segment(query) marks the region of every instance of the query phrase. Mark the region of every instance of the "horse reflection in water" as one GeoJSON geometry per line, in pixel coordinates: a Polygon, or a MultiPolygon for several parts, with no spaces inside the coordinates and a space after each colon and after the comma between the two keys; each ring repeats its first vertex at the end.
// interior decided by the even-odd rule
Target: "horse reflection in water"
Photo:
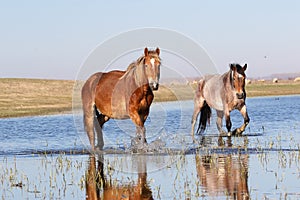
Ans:
{"type": "Polygon", "coordinates": [[[136,184],[132,183],[120,184],[112,183],[112,180],[109,180],[104,174],[103,155],[90,155],[89,160],[89,166],[86,175],[86,200],[124,200],[128,199],[133,200],[153,200],[152,192],[147,183],[147,176],[146,161],[144,156],[137,155],[136,158],[138,169],[138,176],[136,184]]]}
{"type": "Polygon", "coordinates": [[[248,180],[248,159],[249,155],[245,154],[229,154],[221,155],[223,154],[202,155],[198,152],[196,155],[196,168],[198,177],[202,185],[210,197],[211,196],[226,196],[231,197],[234,199],[249,199],[248,180]]]}

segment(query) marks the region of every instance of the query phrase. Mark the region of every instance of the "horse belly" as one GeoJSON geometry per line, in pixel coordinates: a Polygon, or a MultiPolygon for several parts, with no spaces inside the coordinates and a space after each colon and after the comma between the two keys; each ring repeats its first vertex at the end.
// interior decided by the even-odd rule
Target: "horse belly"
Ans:
{"type": "Polygon", "coordinates": [[[111,118],[116,119],[128,119],[129,117],[126,106],[125,98],[124,100],[116,99],[115,102],[116,100],[115,104],[113,99],[112,104],[112,111],[111,118]]]}
{"type": "Polygon", "coordinates": [[[206,100],[207,103],[210,107],[216,109],[214,110],[222,111],[224,108],[223,104],[221,99],[217,100],[206,100]]]}
{"type": "Polygon", "coordinates": [[[103,102],[100,108],[100,112],[104,115],[108,116],[109,118],[116,119],[128,119],[129,117],[126,104],[125,97],[121,95],[117,95],[116,93],[112,93],[114,94],[108,99],[107,100],[104,96],[103,98],[103,102]],[[104,104],[103,104],[104,102],[108,102],[104,104]],[[104,101],[105,100],[107,101],[104,101]]]}
{"type": "Polygon", "coordinates": [[[223,110],[223,101],[221,95],[221,91],[219,87],[216,87],[216,85],[212,80],[214,79],[212,79],[206,82],[203,88],[203,95],[206,102],[210,107],[215,109],[218,110],[223,110]]]}

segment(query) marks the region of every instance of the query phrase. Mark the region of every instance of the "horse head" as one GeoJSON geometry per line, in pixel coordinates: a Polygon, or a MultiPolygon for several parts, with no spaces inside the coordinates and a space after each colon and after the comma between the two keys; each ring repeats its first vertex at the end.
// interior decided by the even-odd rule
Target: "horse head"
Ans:
{"type": "Polygon", "coordinates": [[[245,88],[245,81],[246,77],[245,72],[247,68],[247,64],[246,64],[242,67],[241,65],[237,64],[230,64],[230,68],[231,82],[232,86],[234,89],[236,93],[237,98],[240,99],[244,99],[246,96],[244,86],[245,88]]]}
{"type": "Polygon", "coordinates": [[[160,52],[160,48],[156,48],[155,52],[154,50],[148,50],[148,48],[145,48],[144,51],[144,63],[145,73],[149,85],[152,90],[157,90],[159,86],[160,70],[161,61],[159,56],[160,52]]]}

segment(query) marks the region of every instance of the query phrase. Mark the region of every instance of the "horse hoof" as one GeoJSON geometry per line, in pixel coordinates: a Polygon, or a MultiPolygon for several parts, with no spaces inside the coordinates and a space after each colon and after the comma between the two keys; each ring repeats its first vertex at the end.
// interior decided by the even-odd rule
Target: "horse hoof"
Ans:
{"type": "Polygon", "coordinates": [[[132,139],[131,142],[131,148],[134,153],[145,152],[147,152],[148,146],[148,144],[139,137],[136,137],[132,139]]]}
{"type": "Polygon", "coordinates": [[[152,142],[148,145],[148,151],[151,152],[159,151],[161,149],[165,146],[166,146],[166,143],[160,139],[158,139],[152,142]]]}
{"type": "Polygon", "coordinates": [[[241,129],[237,128],[232,132],[232,135],[237,136],[241,136],[243,132],[241,129]]]}
{"type": "Polygon", "coordinates": [[[233,134],[234,136],[234,133],[230,131],[227,133],[228,138],[229,136],[230,138],[233,134]]]}
{"type": "Polygon", "coordinates": [[[95,152],[99,152],[103,150],[103,146],[98,146],[98,144],[95,148],[95,152]]]}
{"type": "Polygon", "coordinates": [[[243,131],[238,130],[236,134],[236,136],[242,136],[243,131]]]}
{"type": "Polygon", "coordinates": [[[141,143],[141,141],[139,137],[134,137],[131,141],[131,146],[137,146],[137,144],[141,143]]]}

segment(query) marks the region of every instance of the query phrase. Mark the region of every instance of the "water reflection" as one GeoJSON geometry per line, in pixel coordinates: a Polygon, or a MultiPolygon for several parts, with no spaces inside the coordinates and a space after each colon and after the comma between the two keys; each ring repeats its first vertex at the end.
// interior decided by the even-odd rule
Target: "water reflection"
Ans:
{"type": "Polygon", "coordinates": [[[103,155],[89,155],[89,165],[86,174],[86,200],[115,200],[120,199],[145,200],[149,200],[153,199],[152,195],[152,191],[147,183],[147,178],[146,157],[141,155],[137,155],[133,158],[135,161],[137,166],[138,172],[137,171],[138,176],[136,182],[125,183],[121,183],[116,180],[112,180],[110,176],[104,173],[104,162],[103,155]]]}
{"type": "Polygon", "coordinates": [[[239,146],[237,147],[247,148],[249,143],[248,136],[249,135],[244,135],[237,137],[233,137],[221,136],[217,133],[215,134],[199,135],[195,135],[196,141],[198,141],[199,148],[200,147],[212,147],[216,145],[219,147],[233,148],[239,146]]]}
{"type": "Polygon", "coordinates": [[[230,197],[234,199],[249,199],[248,178],[248,163],[249,155],[245,154],[220,154],[202,155],[198,152],[195,157],[196,163],[196,167],[197,175],[203,188],[205,193],[209,196],[226,196],[230,197]]]}

